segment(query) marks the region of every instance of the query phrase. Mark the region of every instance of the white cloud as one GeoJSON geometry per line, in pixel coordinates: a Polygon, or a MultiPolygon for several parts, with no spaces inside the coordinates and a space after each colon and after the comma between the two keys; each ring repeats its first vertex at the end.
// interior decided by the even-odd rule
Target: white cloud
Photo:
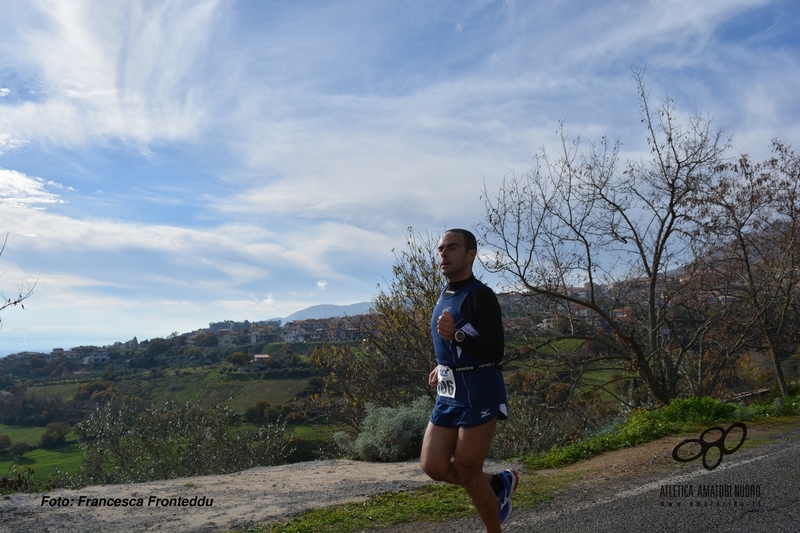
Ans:
{"type": "Polygon", "coordinates": [[[19,264],[25,264],[28,275],[41,269],[48,276],[55,272],[68,277],[61,279],[84,280],[80,286],[72,282],[64,290],[80,301],[82,293],[107,294],[113,299],[125,297],[140,300],[168,298],[177,301],[205,302],[215,309],[211,302],[225,300],[241,302],[244,309],[281,310],[303,301],[313,303],[311,293],[302,297],[291,296],[294,287],[306,283],[319,283],[319,288],[326,289],[329,278],[337,280],[340,289],[328,292],[334,303],[367,299],[374,284],[368,280],[379,278],[381,269],[390,261],[392,244],[379,234],[337,224],[324,225],[296,232],[274,233],[255,226],[227,225],[201,230],[173,226],[132,224],[102,220],[82,220],[11,205],[4,209],[2,225],[12,236],[12,258],[19,264]],[[252,299],[251,294],[270,292],[270,297],[252,299]],[[377,270],[372,276],[362,277],[364,269],[377,270]],[[354,270],[357,263],[362,272],[354,270]]]}
{"type": "Polygon", "coordinates": [[[9,134],[0,132],[0,155],[6,152],[17,150],[29,144],[27,140],[14,138],[9,134]]]}
{"type": "Polygon", "coordinates": [[[201,130],[205,119],[203,83],[192,74],[205,58],[214,24],[215,1],[194,2],[190,5],[177,1],[154,4],[147,2],[110,3],[87,0],[83,1],[44,1],[31,6],[41,23],[24,34],[23,46],[16,46],[17,60],[23,65],[33,65],[41,88],[37,100],[5,105],[0,112],[0,132],[25,140],[72,147],[113,138],[144,144],[159,140],[193,138],[201,130]]]}
{"type": "Polygon", "coordinates": [[[32,207],[44,204],[63,203],[64,201],[61,197],[48,191],[47,187],[63,188],[60,184],[38,178],[29,177],[19,172],[0,168],[0,206],[25,206],[32,207]]]}
{"type": "Polygon", "coordinates": [[[317,287],[321,289],[321,290],[325,290],[327,288],[328,282],[325,280],[319,280],[317,283],[317,287]]]}
{"type": "MultiPolygon", "coordinates": [[[[650,80],[656,100],[662,96],[665,78],[674,75],[671,69],[699,69],[715,44],[714,30],[723,22],[765,1],[731,2],[654,4],[623,2],[587,5],[579,1],[559,4],[558,10],[515,7],[516,16],[505,20],[506,37],[491,39],[485,46],[494,48],[500,59],[499,67],[476,61],[468,70],[455,76],[423,78],[415,90],[398,95],[381,93],[325,94],[316,86],[301,85],[291,92],[277,92],[268,87],[261,94],[245,93],[235,120],[243,126],[239,147],[251,170],[241,192],[219,203],[224,212],[261,211],[314,220],[335,217],[364,228],[382,223],[397,230],[406,218],[437,225],[465,210],[474,211],[481,207],[477,200],[484,178],[492,184],[509,170],[525,170],[540,146],[558,142],[553,134],[558,120],[567,118],[567,132],[594,140],[605,134],[622,137],[627,149],[644,149],[631,68],[647,65],[647,54],[657,54],[659,61],[649,67],[656,75],[650,80]],[[562,18],[569,11],[569,24],[562,18]]],[[[718,91],[698,101],[680,100],[679,105],[701,108],[720,99],[718,91]]],[[[737,106],[735,102],[715,110],[723,122],[737,106]]],[[[470,43],[470,52],[480,57],[476,44],[470,43]]],[[[307,39],[322,38],[323,33],[313,32],[307,39]]]]}

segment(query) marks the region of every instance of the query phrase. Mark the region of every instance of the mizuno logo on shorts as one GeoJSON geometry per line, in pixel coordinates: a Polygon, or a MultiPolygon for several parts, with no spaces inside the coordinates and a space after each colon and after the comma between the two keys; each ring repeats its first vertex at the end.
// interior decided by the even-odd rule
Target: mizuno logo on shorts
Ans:
{"type": "Polygon", "coordinates": [[[481,418],[492,415],[491,414],[491,410],[489,409],[486,410],[481,412],[481,418]]]}

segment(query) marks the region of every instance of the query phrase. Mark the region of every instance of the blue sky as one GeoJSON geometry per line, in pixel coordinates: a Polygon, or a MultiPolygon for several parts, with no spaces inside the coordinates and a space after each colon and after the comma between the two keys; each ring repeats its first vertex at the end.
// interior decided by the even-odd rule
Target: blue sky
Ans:
{"type": "Polygon", "coordinates": [[[733,135],[733,151],[764,157],[774,136],[797,147],[800,137],[800,4],[795,0],[622,1],[561,0],[549,2],[475,1],[158,1],[0,0],[0,233],[8,233],[8,244],[0,260],[0,288],[9,297],[24,282],[39,281],[25,308],[1,312],[0,354],[168,335],[200,328],[212,321],[273,319],[319,303],[347,304],[369,300],[391,274],[392,250],[404,247],[406,227],[437,234],[447,227],[474,227],[482,215],[481,189],[495,190],[507,172],[524,173],[541,147],[555,147],[558,121],[564,120],[567,134],[597,141],[604,134],[623,143],[623,157],[638,157],[646,151],[632,69],[646,67],[646,82],[655,102],[669,94],[683,116],[698,110],[733,135]]]}

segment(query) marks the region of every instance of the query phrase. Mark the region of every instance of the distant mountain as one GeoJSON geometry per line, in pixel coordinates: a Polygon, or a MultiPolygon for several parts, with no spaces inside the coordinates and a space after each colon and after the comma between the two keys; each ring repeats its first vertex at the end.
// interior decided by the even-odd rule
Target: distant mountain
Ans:
{"type": "Polygon", "coordinates": [[[367,314],[371,306],[371,302],[362,302],[348,305],[335,305],[325,304],[312,306],[308,308],[294,313],[283,319],[283,323],[287,323],[296,320],[317,319],[321,319],[337,317],[352,316],[367,314]]]}

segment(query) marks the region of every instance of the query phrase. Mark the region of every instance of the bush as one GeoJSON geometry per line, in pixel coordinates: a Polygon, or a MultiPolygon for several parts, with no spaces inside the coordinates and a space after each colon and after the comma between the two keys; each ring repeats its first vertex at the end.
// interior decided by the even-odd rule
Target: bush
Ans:
{"type": "Polygon", "coordinates": [[[79,388],[73,395],[73,399],[81,401],[90,399],[95,394],[104,391],[110,387],[110,383],[106,381],[102,382],[96,381],[92,382],[86,383],[79,388]]]}
{"type": "Polygon", "coordinates": [[[30,450],[29,446],[26,442],[20,441],[18,442],[14,442],[9,446],[8,450],[10,455],[16,459],[17,458],[21,457],[30,450]]]}
{"type": "Polygon", "coordinates": [[[528,395],[513,394],[508,397],[509,419],[498,422],[490,452],[491,456],[496,459],[510,459],[551,449],[555,445],[568,444],[583,435],[585,431],[596,428],[607,422],[612,415],[610,411],[592,403],[580,405],[576,402],[568,409],[553,409],[548,405],[540,402],[528,395]]]}
{"type": "Polygon", "coordinates": [[[669,421],[688,424],[709,424],[727,420],[733,418],[737,410],[736,406],[718,401],[710,397],[691,397],[683,399],[675,399],[661,410],[665,419],[669,421]]]}
{"type": "Polygon", "coordinates": [[[272,407],[266,400],[258,400],[250,407],[246,408],[243,417],[246,422],[254,423],[275,422],[281,418],[281,412],[279,409],[272,407]]]}
{"type": "Polygon", "coordinates": [[[410,405],[393,408],[385,407],[368,409],[368,413],[363,422],[358,436],[350,443],[346,442],[340,434],[337,438],[337,443],[347,449],[354,458],[370,461],[381,461],[385,462],[402,461],[420,456],[423,438],[431,410],[431,404],[429,398],[421,398],[410,405]]]}
{"type": "Polygon", "coordinates": [[[12,441],[9,435],[3,434],[4,435],[0,435],[0,452],[7,451],[10,446],[12,441]]]}
{"type": "Polygon", "coordinates": [[[40,445],[44,448],[59,446],[65,444],[67,436],[71,429],[69,424],[61,422],[54,422],[47,425],[45,432],[40,435],[40,445]]]}
{"type": "Polygon", "coordinates": [[[137,413],[132,401],[124,401],[118,409],[110,403],[96,410],[90,418],[79,424],[77,432],[81,437],[81,446],[85,452],[80,478],[75,484],[96,482],[105,483],[140,482],[190,476],[220,474],[243,470],[255,466],[281,464],[291,452],[290,443],[286,437],[284,424],[270,424],[251,431],[238,431],[232,425],[234,414],[222,404],[206,410],[200,406],[169,401],[159,408],[149,408],[137,413]]]}
{"type": "Polygon", "coordinates": [[[741,420],[753,420],[761,418],[766,418],[774,416],[783,416],[800,414],[800,396],[793,396],[775,398],[773,401],[759,402],[755,402],[746,406],[740,406],[737,410],[736,417],[741,420]]]}
{"type": "Polygon", "coordinates": [[[8,494],[18,492],[33,492],[38,491],[39,487],[34,480],[35,476],[35,471],[28,467],[23,468],[19,470],[12,464],[6,476],[0,477],[0,494],[8,494]]]}

